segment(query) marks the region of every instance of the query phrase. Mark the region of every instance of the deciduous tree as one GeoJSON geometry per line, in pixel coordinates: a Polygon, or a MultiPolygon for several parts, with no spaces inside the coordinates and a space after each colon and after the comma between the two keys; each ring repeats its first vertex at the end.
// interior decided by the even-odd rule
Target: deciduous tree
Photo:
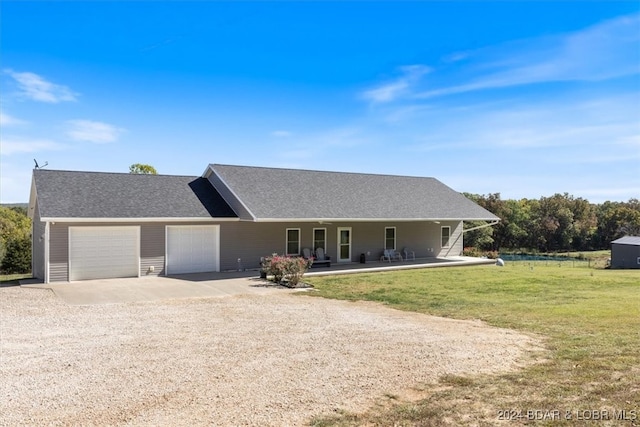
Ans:
{"type": "Polygon", "coordinates": [[[129,170],[131,174],[148,174],[157,175],[158,173],[156,169],[153,166],[145,164],[135,163],[130,166],[129,170]]]}

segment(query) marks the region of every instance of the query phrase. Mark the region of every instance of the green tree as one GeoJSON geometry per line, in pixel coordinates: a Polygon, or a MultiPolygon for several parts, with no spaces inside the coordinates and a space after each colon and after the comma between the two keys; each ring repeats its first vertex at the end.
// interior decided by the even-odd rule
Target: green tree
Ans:
{"type": "Polygon", "coordinates": [[[31,242],[29,237],[23,237],[21,238],[12,240],[8,242],[5,255],[2,261],[2,271],[6,274],[11,274],[28,273],[31,269],[31,261],[32,257],[31,250],[31,242]]]}
{"type": "Polygon", "coordinates": [[[31,270],[31,246],[30,242],[31,226],[30,219],[26,216],[24,208],[14,207],[0,207],[0,269],[7,272],[25,273],[31,270]]]}
{"type": "Polygon", "coordinates": [[[567,203],[571,197],[566,193],[564,194],[556,194],[550,197],[542,197],[533,211],[535,217],[535,221],[533,225],[533,231],[537,237],[536,248],[546,252],[571,248],[573,223],[574,216],[567,203]]]}
{"type": "MultiPolygon", "coordinates": [[[[475,229],[464,233],[464,243],[466,247],[472,247],[483,250],[491,250],[495,249],[495,242],[494,238],[495,232],[493,228],[497,226],[477,228],[487,223],[484,221],[465,221],[464,226],[465,229],[475,229]]],[[[486,209],[498,216],[501,216],[497,213],[493,211],[497,209],[495,205],[490,207],[491,203],[488,201],[492,198],[496,197],[499,199],[499,194],[492,194],[488,196],[465,193],[464,195],[486,209]]]]}
{"type": "Polygon", "coordinates": [[[158,173],[156,169],[153,166],[145,164],[135,163],[130,166],[129,170],[131,174],[148,174],[157,175],[158,173]]]}
{"type": "Polygon", "coordinates": [[[630,199],[628,203],[622,202],[613,202],[607,201],[597,207],[597,228],[595,234],[595,246],[601,249],[609,248],[610,242],[625,235],[640,235],[640,201],[637,199],[630,199]]]}

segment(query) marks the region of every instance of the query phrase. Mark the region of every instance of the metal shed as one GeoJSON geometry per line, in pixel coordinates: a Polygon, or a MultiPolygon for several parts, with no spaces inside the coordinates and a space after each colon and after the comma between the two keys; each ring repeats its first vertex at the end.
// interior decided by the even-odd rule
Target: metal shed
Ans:
{"type": "Polygon", "coordinates": [[[611,268],[632,269],[640,269],[640,236],[625,236],[611,242],[612,247],[611,268]]]}

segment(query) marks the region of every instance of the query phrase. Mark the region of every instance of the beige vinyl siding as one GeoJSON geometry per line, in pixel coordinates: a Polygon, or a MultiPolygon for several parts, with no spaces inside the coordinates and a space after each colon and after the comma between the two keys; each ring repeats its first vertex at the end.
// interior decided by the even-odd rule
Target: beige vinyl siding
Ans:
{"type": "MultiPolygon", "coordinates": [[[[350,227],[352,242],[351,254],[353,262],[358,262],[361,254],[367,254],[367,261],[377,261],[382,253],[384,247],[385,227],[396,227],[396,247],[399,252],[407,247],[414,251],[417,258],[457,256],[461,254],[463,246],[461,221],[441,221],[440,225],[431,221],[423,222],[390,222],[335,222],[331,224],[322,224],[321,228],[326,228],[326,252],[333,260],[337,260],[337,227],[350,227]],[[450,246],[444,249],[440,248],[441,226],[451,226],[450,246]]],[[[283,254],[286,250],[286,228],[299,228],[301,233],[301,248],[313,248],[313,229],[319,226],[318,222],[300,223],[259,223],[247,221],[217,222],[213,221],[205,224],[220,224],[220,271],[237,270],[239,257],[244,269],[256,269],[260,267],[260,258],[274,253],[283,254]]],[[[151,223],[126,222],[117,225],[136,225],[141,227],[140,258],[140,275],[165,275],[165,225],[205,225],[201,222],[151,223]],[[149,266],[154,266],[154,273],[148,273],[149,266]]],[[[68,227],[86,225],[114,225],[107,223],[98,224],[76,223],[52,223],[50,229],[50,281],[68,281],[68,227]]]]}
{"type": "Polygon", "coordinates": [[[45,279],[44,250],[46,236],[45,235],[45,222],[34,221],[32,227],[32,273],[33,277],[43,280],[45,279]]]}
{"type": "MultiPolygon", "coordinates": [[[[165,225],[203,225],[202,222],[150,223],[130,222],[124,223],[117,223],[118,226],[140,226],[140,275],[165,275],[165,225]],[[150,273],[148,268],[153,265],[155,271],[150,273]]],[[[50,278],[50,282],[69,281],[68,268],[69,261],[68,232],[69,226],[111,226],[115,223],[51,223],[50,230],[50,278]]]]}
{"type": "Polygon", "coordinates": [[[240,257],[243,268],[260,268],[260,257],[269,256],[273,253],[283,254],[285,250],[285,231],[288,225],[277,223],[258,223],[241,221],[237,222],[222,223],[220,230],[220,271],[235,270],[238,266],[237,261],[240,257]]]}
{"type": "Polygon", "coordinates": [[[69,234],[68,229],[69,224],[54,223],[50,223],[49,246],[49,282],[68,281],[68,238],[69,234]]]}
{"type": "Polygon", "coordinates": [[[165,275],[165,232],[166,224],[142,224],[141,229],[140,260],[140,276],[151,275],[157,276],[160,275],[165,275]],[[149,271],[152,266],[154,271],[149,271]]]}
{"type": "MultiPolygon", "coordinates": [[[[386,227],[396,227],[396,245],[398,252],[407,247],[414,251],[417,258],[460,255],[462,248],[462,222],[458,221],[443,222],[439,224],[432,222],[335,222],[331,224],[322,224],[322,228],[326,228],[326,252],[333,260],[337,260],[337,227],[351,227],[351,262],[359,262],[360,254],[365,253],[367,261],[377,261],[383,253],[386,227]],[[440,247],[440,225],[447,225],[451,227],[450,247],[442,251],[440,247]]],[[[274,253],[283,254],[286,250],[286,229],[299,228],[301,232],[301,249],[313,247],[313,229],[318,227],[319,223],[258,223],[241,221],[221,224],[221,251],[220,264],[221,271],[237,269],[237,259],[241,258],[243,268],[251,269],[259,268],[260,257],[268,256],[274,253]]]]}
{"type": "Polygon", "coordinates": [[[45,279],[45,258],[44,253],[45,249],[46,237],[45,233],[46,223],[40,221],[40,219],[37,201],[36,202],[35,211],[36,215],[32,222],[32,273],[33,277],[43,280],[45,279]]]}
{"type": "Polygon", "coordinates": [[[463,248],[463,225],[462,221],[454,222],[443,221],[438,228],[438,238],[441,239],[441,227],[447,226],[450,227],[450,232],[449,243],[447,247],[441,247],[441,241],[439,241],[436,247],[440,250],[437,256],[442,257],[458,256],[462,254],[463,248]]]}

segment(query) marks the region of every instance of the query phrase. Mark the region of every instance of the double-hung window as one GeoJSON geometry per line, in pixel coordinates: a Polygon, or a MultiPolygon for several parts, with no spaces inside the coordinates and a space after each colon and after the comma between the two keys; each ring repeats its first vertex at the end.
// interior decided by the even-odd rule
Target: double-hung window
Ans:
{"type": "Polygon", "coordinates": [[[442,227],[441,228],[441,248],[445,248],[449,247],[450,243],[450,226],[444,226],[442,227]]]}
{"type": "Polygon", "coordinates": [[[396,228],[394,227],[385,227],[385,250],[392,249],[390,250],[395,250],[396,248],[396,228]]]}
{"type": "Polygon", "coordinates": [[[288,228],[286,231],[286,255],[300,255],[300,229],[288,228]]]}
{"type": "Polygon", "coordinates": [[[313,249],[314,251],[318,249],[318,248],[322,248],[325,252],[325,254],[327,249],[326,246],[326,228],[314,228],[313,231],[313,249]]]}

